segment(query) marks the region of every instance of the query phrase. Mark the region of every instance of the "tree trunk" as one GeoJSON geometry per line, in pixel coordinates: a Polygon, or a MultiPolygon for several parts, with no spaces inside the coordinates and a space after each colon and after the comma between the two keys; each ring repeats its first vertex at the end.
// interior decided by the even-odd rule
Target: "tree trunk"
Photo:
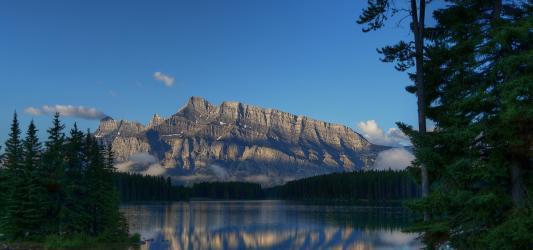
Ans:
{"type": "MultiPolygon", "coordinates": [[[[423,134],[426,133],[426,122],[425,105],[424,82],[423,60],[424,46],[424,30],[425,8],[425,0],[420,0],[419,9],[418,11],[416,0],[411,0],[411,14],[413,23],[412,28],[414,36],[415,44],[416,81],[416,89],[418,112],[418,121],[419,133],[423,134]],[[417,15],[419,11],[421,15],[417,15]]],[[[423,198],[428,196],[429,192],[429,184],[427,168],[423,165],[421,165],[421,190],[423,198]]],[[[424,221],[429,220],[429,216],[428,211],[424,211],[424,221]]]]}

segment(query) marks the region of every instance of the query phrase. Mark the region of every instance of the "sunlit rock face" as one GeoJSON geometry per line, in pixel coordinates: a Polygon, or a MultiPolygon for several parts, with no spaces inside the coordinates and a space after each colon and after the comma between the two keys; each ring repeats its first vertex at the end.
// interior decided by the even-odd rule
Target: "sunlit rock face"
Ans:
{"type": "Polygon", "coordinates": [[[172,116],[165,118],[155,115],[148,125],[123,120],[119,121],[108,118],[102,120],[95,134],[102,141],[112,145],[118,162],[128,162],[133,155],[140,153],[148,153],[156,157],[161,165],[167,168],[166,174],[173,176],[175,182],[191,182],[215,180],[233,180],[259,182],[265,185],[279,184],[292,179],[333,172],[350,171],[367,168],[371,166],[378,152],[386,148],[371,144],[359,134],[345,126],[325,122],[276,110],[262,108],[237,102],[225,102],[217,106],[199,97],[192,97],[185,106],[172,116]]]}

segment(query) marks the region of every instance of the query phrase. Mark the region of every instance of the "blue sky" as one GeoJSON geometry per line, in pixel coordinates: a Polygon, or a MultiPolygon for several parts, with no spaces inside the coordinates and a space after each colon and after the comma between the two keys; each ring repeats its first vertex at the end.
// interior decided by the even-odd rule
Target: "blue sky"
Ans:
{"type": "MultiPolygon", "coordinates": [[[[202,96],[216,104],[225,101],[237,101],[309,116],[318,119],[346,125],[356,129],[359,122],[375,120],[380,127],[391,128],[397,120],[416,125],[416,99],[403,89],[409,83],[406,74],[394,71],[393,65],[380,62],[376,49],[410,36],[405,22],[400,28],[393,24],[378,32],[364,33],[355,22],[366,2],[358,0],[318,0],[314,1],[292,0],[223,0],[155,1],[35,1],[17,0],[0,2],[0,110],[0,142],[5,141],[13,111],[17,110],[25,130],[29,120],[34,119],[42,133],[50,125],[51,117],[23,112],[28,107],[40,108],[44,105],[70,105],[94,108],[116,119],[127,119],[147,123],[153,113],[169,116],[174,113],[192,96],[202,96]],[[174,78],[171,87],[154,77],[155,72],[174,78]]],[[[83,128],[96,129],[99,121],[72,117],[68,117],[64,121],[70,126],[75,120],[83,128]]]]}

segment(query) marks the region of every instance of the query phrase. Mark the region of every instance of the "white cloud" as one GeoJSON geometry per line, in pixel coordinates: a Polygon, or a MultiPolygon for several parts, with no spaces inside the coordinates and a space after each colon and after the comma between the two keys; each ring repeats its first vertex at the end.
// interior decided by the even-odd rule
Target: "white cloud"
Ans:
{"type": "Polygon", "coordinates": [[[142,172],[144,175],[159,176],[164,174],[165,172],[166,174],[166,168],[159,164],[151,164],[146,170],[142,172]]]}
{"type": "Polygon", "coordinates": [[[368,139],[371,142],[375,144],[390,146],[403,146],[410,145],[409,138],[402,132],[397,128],[389,128],[386,133],[382,128],[381,129],[375,120],[369,120],[365,122],[359,122],[357,126],[362,132],[364,137],[368,139]]]}
{"type": "Polygon", "coordinates": [[[133,155],[129,157],[129,160],[142,165],[147,165],[152,164],[157,162],[157,161],[156,157],[148,153],[142,152],[143,153],[138,153],[133,155]]]}
{"type": "Polygon", "coordinates": [[[401,170],[411,165],[411,163],[415,158],[413,154],[407,150],[403,148],[394,148],[392,149],[385,150],[379,153],[373,165],[372,169],[384,169],[401,170]]]}
{"type": "Polygon", "coordinates": [[[118,172],[130,172],[132,167],[134,163],[135,162],[129,161],[125,161],[127,162],[122,162],[114,165],[114,166],[118,172]]]}
{"type": "Polygon", "coordinates": [[[223,168],[220,166],[215,164],[211,164],[209,167],[213,173],[217,176],[218,179],[223,180],[227,179],[229,176],[228,172],[223,168]]]}
{"type": "Polygon", "coordinates": [[[97,110],[94,108],[90,108],[81,106],[65,105],[57,105],[51,106],[47,105],[43,105],[43,106],[39,108],[31,107],[26,108],[24,111],[29,114],[34,115],[52,115],[58,112],[62,116],[71,117],[75,117],[92,120],[93,119],[102,119],[108,116],[102,112],[97,110]]]}
{"type": "Polygon", "coordinates": [[[158,163],[158,161],[156,157],[148,153],[142,152],[144,153],[138,153],[133,155],[129,157],[127,161],[121,163],[115,164],[115,168],[120,172],[135,172],[147,175],[157,176],[162,175],[166,173],[166,168],[158,163]]]}
{"type": "Polygon", "coordinates": [[[41,115],[43,114],[41,110],[37,108],[31,107],[29,107],[24,110],[24,111],[29,114],[36,115],[41,115]]]}
{"type": "Polygon", "coordinates": [[[174,84],[175,79],[171,76],[163,73],[161,72],[155,72],[154,75],[153,75],[156,80],[161,81],[163,82],[165,86],[170,87],[174,84]]]}

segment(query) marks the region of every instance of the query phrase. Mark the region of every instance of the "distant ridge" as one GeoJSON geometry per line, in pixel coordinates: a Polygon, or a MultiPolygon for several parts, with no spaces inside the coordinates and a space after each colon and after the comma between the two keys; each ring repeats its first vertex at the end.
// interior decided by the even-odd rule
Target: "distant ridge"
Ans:
{"type": "Polygon", "coordinates": [[[170,175],[175,182],[188,183],[203,181],[232,180],[257,182],[266,185],[280,184],[290,180],[325,173],[356,170],[368,168],[372,165],[377,153],[388,148],[371,144],[362,136],[346,126],[326,122],[273,109],[267,109],[238,102],[224,102],[217,106],[200,97],[191,97],[186,105],[168,118],[163,118],[156,114],[146,126],[137,122],[122,120],[115,120],[110,117],[102,119],[95,135],[104,142],[112,145],[116,155],[118,170],[170,175]]]}

